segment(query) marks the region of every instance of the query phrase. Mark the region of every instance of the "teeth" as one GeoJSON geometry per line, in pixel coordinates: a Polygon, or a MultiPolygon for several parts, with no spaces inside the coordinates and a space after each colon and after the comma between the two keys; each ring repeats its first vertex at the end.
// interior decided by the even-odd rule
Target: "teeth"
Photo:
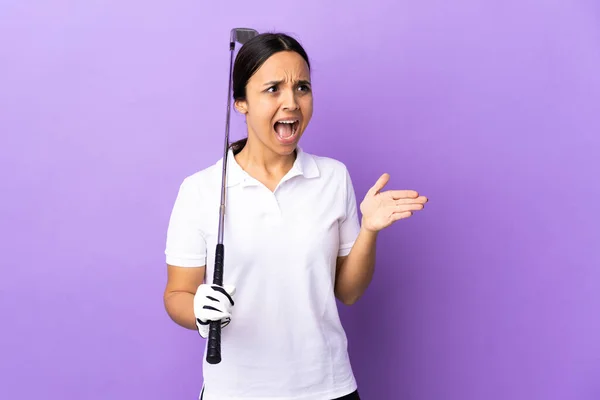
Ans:
{"type": "Polygon", "coordinates": [[[292,124],[298,121],[278,121],[279,123],[292,124]]]}

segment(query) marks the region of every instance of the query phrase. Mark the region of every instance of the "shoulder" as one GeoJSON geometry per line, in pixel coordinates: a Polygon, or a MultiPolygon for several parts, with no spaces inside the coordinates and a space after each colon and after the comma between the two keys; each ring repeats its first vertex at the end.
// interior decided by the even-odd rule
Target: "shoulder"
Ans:
{"type": "Polygon", "coordinates": [[[350,174],[346,164],[340,160],[332,157],[308,153],[304,153],[306,158],[315,166],[320,178],[330,183],[335,182],[340,186],[346,186],[350,181],[350,174]]]}
{"type": "Polygon", "coordinates": [[[340,171],[345,172],[347,169],[346,164],[341,161],[337,159],[331,157],[315,155],[311,155],[319,167],[321,167],[326,170],[336,171],[340,171]]]}
{"type": "Polygon", "coordinates": [[[324,156],[319,154],[309,153],[303,150],[302,149],[302,153],[305,158],[311,162],[314,162],[321,172],[341,172],[346,173],[348,169],[342,161],[332,157],[324,156]]]}
{"type": "Polygon", "coordinates": [[[220,171],[222,170],[221,166],[222,160],[218,160],[218,161],[207,167],[183,177],[180,186],[180,190],[192,194],[199,194],[210,190],[216,187],[220,184],[220,171]]]}

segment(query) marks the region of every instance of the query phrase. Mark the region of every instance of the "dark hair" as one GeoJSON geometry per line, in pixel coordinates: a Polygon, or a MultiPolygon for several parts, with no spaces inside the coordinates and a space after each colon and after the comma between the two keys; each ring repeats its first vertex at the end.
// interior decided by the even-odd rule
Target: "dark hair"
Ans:
{"type": "MultiPolygon", "coordinates": [[[[233,70],[232,77],[233,100],[246,100],[246,86],[248,81],[269,57],[276,53],[283,51],[292,51],[298,53],[306,62],[310,70],[309,57],[299,42],[289,35],[282,33],[264,33],[256,36],[244,44],[240,49],[236,57],[233,70]]],[[[236,154],[243,149],[247,141],[247,137],[231,144],[234,154],[236,154]]]]}

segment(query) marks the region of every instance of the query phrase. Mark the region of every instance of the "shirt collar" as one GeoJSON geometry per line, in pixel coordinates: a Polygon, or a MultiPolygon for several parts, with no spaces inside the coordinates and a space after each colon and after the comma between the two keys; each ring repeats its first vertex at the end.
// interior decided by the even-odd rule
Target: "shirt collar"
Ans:
{"type": "MultiPolygon", "coordinates": [[[[298,145],[296,148],[297,156],[292,167],[282,180],[283,182],[296,176],[303,176],[308,179],[320,176],[320,172],[317,164],[312,155],[305,153],[298,145]]],[[[259,183],[242,169],[235,159],[233,153],[232,149],[229,149],[227,156],[227,187],[231,187],[239,184],[243,186],[243,187],[248,186],[258,185],[259,183]]],[[[218,163],[219,167],[222,167],[223,158],[218,163]]],[[[222,168],[217,169],[222,173],[222,168]]]]}

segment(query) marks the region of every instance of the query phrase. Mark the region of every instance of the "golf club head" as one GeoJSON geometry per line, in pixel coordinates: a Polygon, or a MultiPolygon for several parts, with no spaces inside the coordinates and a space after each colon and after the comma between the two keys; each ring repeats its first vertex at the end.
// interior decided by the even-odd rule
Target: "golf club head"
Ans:
{"type": "Polygon", "coordinates": [[[258,34],[256,30],[249,28],[235,28],[231,30],[230,37],[230,43],[239,43],[243,45],[258,34]]]}

